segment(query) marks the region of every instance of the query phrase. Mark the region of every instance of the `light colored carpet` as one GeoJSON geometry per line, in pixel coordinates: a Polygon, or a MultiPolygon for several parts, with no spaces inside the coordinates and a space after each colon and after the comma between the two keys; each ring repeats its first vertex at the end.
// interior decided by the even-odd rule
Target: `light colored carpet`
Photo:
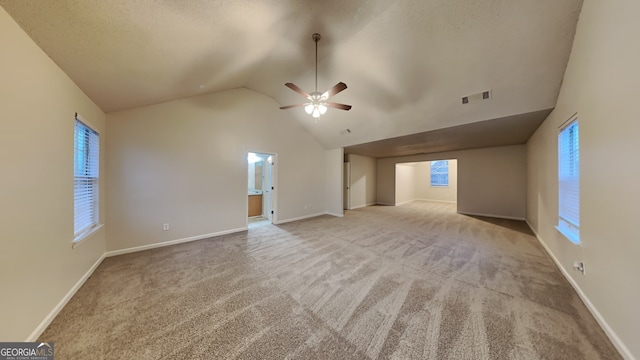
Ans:
{"type": "Polygon", "coordinates": [[[398,207],[375,206],[346,212],[345,219],[327,216],[276,226],[270,225],[235,234],[141,252],[106,259],[42,335],[41,341],[55,341],[56,359],[393,359],[616,359],[620,357],[583,304],[523,222],[472,217],[456,214],[454,205],[425,202],[414,202],[398,207]]]}

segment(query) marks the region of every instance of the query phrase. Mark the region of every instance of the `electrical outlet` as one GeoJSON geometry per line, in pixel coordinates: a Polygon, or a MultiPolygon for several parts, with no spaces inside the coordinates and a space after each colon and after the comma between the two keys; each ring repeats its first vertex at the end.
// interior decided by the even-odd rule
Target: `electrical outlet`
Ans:
{"type": "Polygon", "coordinates": [[[163,225],[163,231],[168,231],[170,229],[169,224],[170,223],[166,223],[164,224],[163,225]]]}

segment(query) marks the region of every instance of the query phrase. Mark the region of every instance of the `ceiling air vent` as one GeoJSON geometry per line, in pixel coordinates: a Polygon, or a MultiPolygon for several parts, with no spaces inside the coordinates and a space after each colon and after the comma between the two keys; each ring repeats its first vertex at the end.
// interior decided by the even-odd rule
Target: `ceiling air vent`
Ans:
{"type": "Polygon", "coordinates": [[[486,91],[485,91],[466,96],[462,97],[462,104],[467,104],[471,102],[473,102],[490,99],[492,96],[492,90],[488,90],[486,91]]]}

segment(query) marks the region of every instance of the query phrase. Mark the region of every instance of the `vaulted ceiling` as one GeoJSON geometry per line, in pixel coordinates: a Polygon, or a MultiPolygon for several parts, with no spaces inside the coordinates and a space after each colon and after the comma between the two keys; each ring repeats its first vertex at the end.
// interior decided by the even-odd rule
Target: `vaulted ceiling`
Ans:
{"type": "Polygon", "coordinates": [[[525,128],[543,120],[555,104],[571,48],[582,0],[411,0],[399,1],[377,0],[196,0],[186,1],[164,0],[0,0],[0,4],[32,38],[105,113],[210,92],[245,87],[272,97],[282,106],[305,100],[283,85],[291,81],[310,93],[314,85],[314,44],[311,36],[315,31],[322,35],[318,48],[318,88],[322,92],[342,80],[350,88],[335,96],[334,101],[354,105],[350,112],[331,109],[317,123],[300,108],[283,111],[283,116],[293,116],[327,148],[342,147],[449,128],[471,130],[467,125],[483,122],[487,138],[508,136],[517,122],[526,120],[525,128]],[[463,104],[460,97],[491,89],[491,99],[463,104]]]}

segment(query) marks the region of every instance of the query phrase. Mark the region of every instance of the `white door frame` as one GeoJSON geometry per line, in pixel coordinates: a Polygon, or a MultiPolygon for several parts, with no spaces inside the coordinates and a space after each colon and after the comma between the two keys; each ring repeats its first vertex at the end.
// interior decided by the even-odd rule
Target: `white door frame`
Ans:
{"type": "MultiPolygon", "coordinates": [[[[277,156],[277,152],[247,150],[246,154],[252,153],[264,155],[268,155],[272,157],[272,162],[270,176],[271,174],[271,186],[272,188],[269,192],[271,208],[266,215],[272,224],[276,224],[278,215],[277,208],[277,156]]],[[[245,191],[246,194],[245,199],[245,220],[248,228],[249,221],[248,218],[248,192],[245,191]]],[[[245,155],[244,160],[246,165],[245,168],[245,181],[248,185],[249,167],[247,161],[247,157],[245,155]]],[[[264,191],[263,193],[263,211],[264,209],[264,191]]],[[[266,172],[262,171],[264,175],[266,172]]]]}
{"type": "Polygon", "coordinates": [[[344,162],[343,165],[343,210],[350,210],[350,203],[351,203],[350,199],[351,177],[351,162],[344,162]]]}
{"type": "MultiPolygon", "coordinates": [[[[265,178],[265,182],[267,189],[265,190],[268,194],[267,199],[263,204],[263,215],[265,211],[271,224],[275,223],[274,219],[275,215],[275,185],[274,178],[276,159],[276,154],[269,154],[271,158],[271,161],[266,160],[267,164],[266,167],[265,178]]],[[[263,193],[263,201],[264,199],[264,191],[263,193]]]]}

